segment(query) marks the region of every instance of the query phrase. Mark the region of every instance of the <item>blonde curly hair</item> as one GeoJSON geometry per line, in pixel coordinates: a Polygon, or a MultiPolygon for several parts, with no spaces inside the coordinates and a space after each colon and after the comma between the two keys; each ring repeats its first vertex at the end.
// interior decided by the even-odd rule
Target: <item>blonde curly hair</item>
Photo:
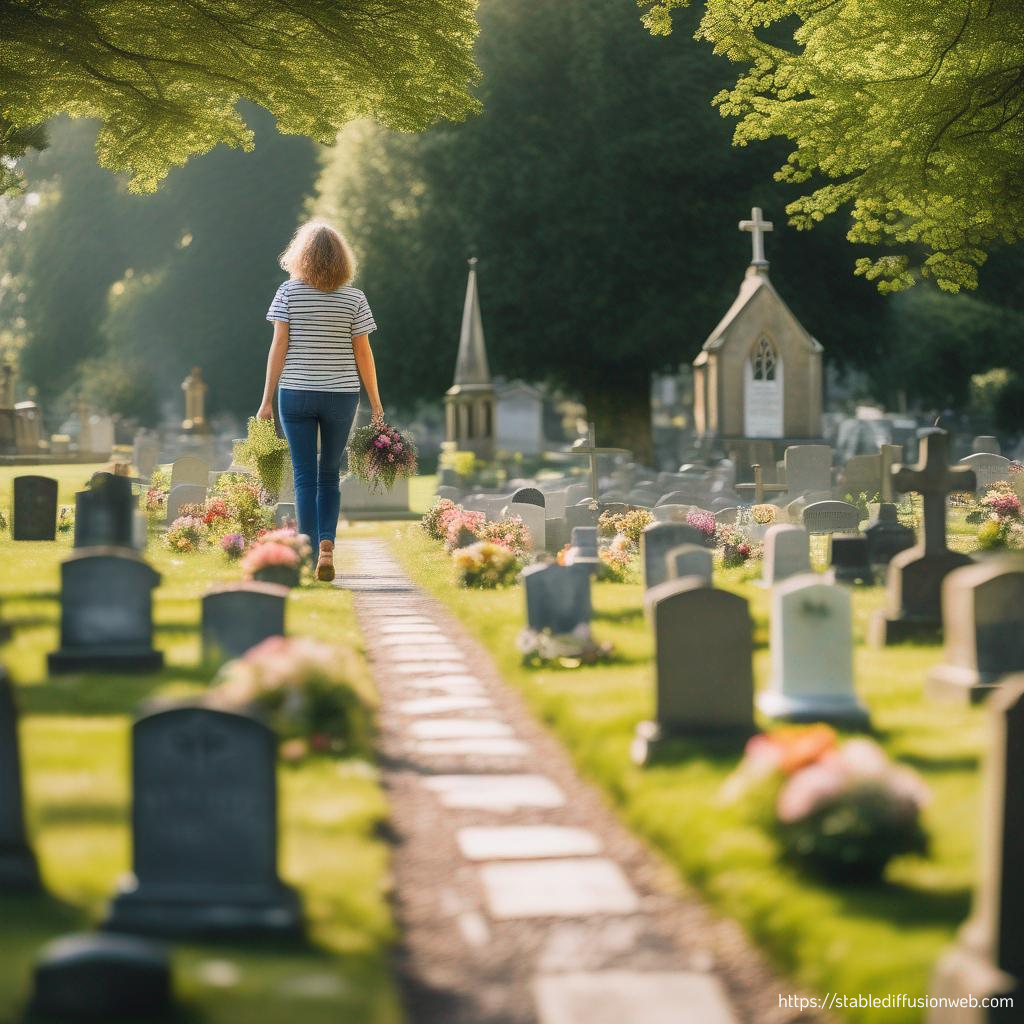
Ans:
{"type": "Polygon", "coordinates": [[[319,219],[303,223],[296,231],[288,246],[280,255],[280,265],[293,278],[298,279],[324,292],[331,292],[350,283],[355,276],[356,260],[350,246],[342,234],[329,224],[319,219]]]}

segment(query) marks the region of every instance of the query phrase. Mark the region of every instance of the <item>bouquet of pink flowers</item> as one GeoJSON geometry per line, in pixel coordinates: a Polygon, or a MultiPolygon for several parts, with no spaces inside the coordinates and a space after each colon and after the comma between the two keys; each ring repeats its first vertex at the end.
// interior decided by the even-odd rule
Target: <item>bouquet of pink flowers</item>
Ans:
{"type": "Polygon", "coordinates": [[[353,432],[348,447],[350,473],[375,493],[380,493],[391,489],[397,479],[414,475],[417,469],[416,447],[412,439],[388,424],[381,422],[362,427],[353,432]]]}

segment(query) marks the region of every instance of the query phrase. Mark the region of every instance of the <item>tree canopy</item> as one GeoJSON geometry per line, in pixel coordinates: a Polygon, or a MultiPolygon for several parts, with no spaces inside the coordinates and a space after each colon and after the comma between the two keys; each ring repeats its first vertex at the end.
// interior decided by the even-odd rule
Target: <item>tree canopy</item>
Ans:
{"type": "Polygon", "coordinates": [[[133,191],[152,191],[171,168],[222,143],[247,150],[253,147],[253,133],[236,108],[241,98],[270,110],[280,131],[329,143],[350,120],[368,117],[397,130],[419,130],[442,118],[458,120],[476,107],[468,88],[477,76],[472,54],[476,0],[187,0],[110,0],[101,4],[50,4],[32,0],[0,0],[0,156],[3,162],[0,190],[10,185],[12,161],[37,142],[36,129],[59,114],[100,119],[96,148],[101,166],[130,175],[133,191]]]}
{"type": "MultiPolygon", "coordinates": [[[[840,209],[853,209],[849,241],[896,247],[902,251],[858,258],[855,268],[885,291],[905,289],[923,275],[949,291],[977,287],[977,270],[992,247],[1024,238],[1024,7],[1019,0],[947,0],[941,3],[909,3],[904,0],[708,0],[696,35],[713,43],[715,52],[746,66],[732,87],[720,91],[714,100],[723,114],[740,118],[733,139],[738,144],[782,136],[794,145],[776,178],[811,188],[786,207],[796,228],[808,228],[840,209]]],[[[652,33],[669,34],[675,11],[690,0],[639,0],[652,33]]]]}

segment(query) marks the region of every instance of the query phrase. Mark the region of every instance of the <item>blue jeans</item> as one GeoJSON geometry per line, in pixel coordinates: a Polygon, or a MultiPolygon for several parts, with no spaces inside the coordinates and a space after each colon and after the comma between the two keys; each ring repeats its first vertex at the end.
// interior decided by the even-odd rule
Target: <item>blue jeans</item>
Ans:
{"type": "Polygon", "coordinates": [[[334,541],[340,509],[339,479],[341,462],[358,404],[359,394],[279,388],[279,410],[284,433],[289,445],[293,466],[296,507],[299,532],[309,536],[315,551],[322,540],[334,541]],[[318,431],[320,439],[319,463],[317,455],[317,441],[318,431]]]}

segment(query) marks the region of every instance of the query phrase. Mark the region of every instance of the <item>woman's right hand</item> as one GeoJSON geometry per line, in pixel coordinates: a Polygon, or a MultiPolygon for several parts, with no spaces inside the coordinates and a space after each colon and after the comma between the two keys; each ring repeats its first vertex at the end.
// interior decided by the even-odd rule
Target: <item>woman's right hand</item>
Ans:
{"type": "Polygon", "coordinates": [[[257,413],[256,418],[262,420],[273,420],[273,410],[272,403],[268,402],[261,403],[261,405],[257,413]]]}

